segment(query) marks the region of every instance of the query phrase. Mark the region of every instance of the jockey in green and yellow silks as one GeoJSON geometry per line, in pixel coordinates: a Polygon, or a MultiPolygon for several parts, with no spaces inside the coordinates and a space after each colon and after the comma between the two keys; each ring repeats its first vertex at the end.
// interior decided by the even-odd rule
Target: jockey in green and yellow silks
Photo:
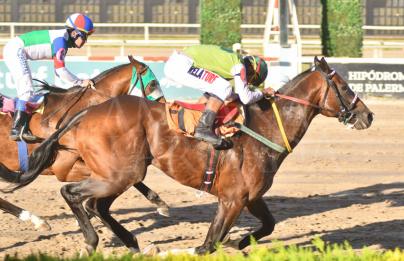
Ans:
{"type": "Polygon", "coordinates": [[[243,104],[250,104],[262,99],[265,93],[271,95],[275,92],[270,87],[261,91],[257,89],[250,89],[249,85],[260,86],[266,79],[268,72],[268,68],[266,62],[261,58],[257,56],[242,56],[230,50],[214,45],[198,45],[185,48],[182,52],[174,52],[168,60],[165,66],[165,73],[166,77],[180,84],[201,90],[209,95],[205,110],[196,128],[195,133],[196,138],[217,145],[221,144],[221,139],[214,134],[212,127],[219,109],[227,99],[233,99],[237,96],[243,104]]]}

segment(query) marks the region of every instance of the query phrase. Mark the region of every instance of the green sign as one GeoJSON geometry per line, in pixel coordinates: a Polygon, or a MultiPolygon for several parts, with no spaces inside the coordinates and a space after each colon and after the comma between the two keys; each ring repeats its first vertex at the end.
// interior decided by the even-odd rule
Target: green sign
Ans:
{"type": "MultiPolygon", "coordinates": [[[[183,86],[176,86],[164,77],[164,62],[151,62],[146,64],[148,64],[158,79],[159,79],[162,90],[165,96],[169,100],[194,100],[201,96],[202,92],[191,88],[183,86]]],[[[92,78],[104,71],[110,68],[123,64],[123,62],[105,61],[66,61],[66,67],[73,73],[82,79],[88,78],[92,78]]],[[[60,80],[55,74],[53,65],[53,61],[30,61],[29,63],[33,78],[44,80],[59,87],[67,88],[71,87],[60,80]]],[[[4,62],[5,61],[0,61],[0,93],[9,96],[16,96],[16,92],[14,83],[10,73],[4,62]]]]}

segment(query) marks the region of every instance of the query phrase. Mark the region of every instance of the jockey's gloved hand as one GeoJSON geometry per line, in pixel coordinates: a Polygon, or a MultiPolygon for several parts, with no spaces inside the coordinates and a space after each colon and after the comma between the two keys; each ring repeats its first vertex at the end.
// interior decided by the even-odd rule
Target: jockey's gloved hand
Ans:
{"type": "Polygon", "coordinates": [[[275,96],[277,92],[277,90],[276,92],[273,88],[269,87],[266,87],[268,88],[264,88],[262,91],[262,93],[265,95],[263,96],[267,98],[271,98],[275,97],[275,96]]]}
{"type": "Polygon", "coordinates": [[[95,84],[93,80],[89,79],[85,79],[81,82],[80,86],[86,88],[90,88],[95,90],[95,84]]]}

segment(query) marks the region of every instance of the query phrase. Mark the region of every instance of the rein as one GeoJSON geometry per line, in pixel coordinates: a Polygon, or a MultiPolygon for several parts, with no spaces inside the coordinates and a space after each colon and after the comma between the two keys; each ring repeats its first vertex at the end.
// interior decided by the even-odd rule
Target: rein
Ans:
{"type": "Polygon", "coordinates": [[[275,94],[275,96],[280,98],[292,101],[296,103],[315,108],[321,111],[327,111],[338,115],[338,119],[345,124],[353,117],[352,111],[356,104],[359,99],[358,95],[355,92],[355,96],[350,104],[347,106],[344,101],[340,92],[335,83],[332,79],[336,73],[336,71],[332,69],[331,73],[327,74],[325,78],[326,78],[328,86],[323,101],[323,106],[318,105],[310,102],[306,100],[278,93],[275,94]],[[340,111],[337,111],[330,109],[324,107],[328,93],[329,87],[333,89],[336,95],[340,107],[340,111]]]}
{"type": "Polygon", "coordinates": [[[143,97],[146,98],[145,88],[144,85],[141,75],[149,69],[149,66],[146,65],[141,72],[137,72],[137,78],[135,82],[131,87],[128,92],[129,95],[133,89],[136,85],[139,80],[140,82],[141,88],[140,88],[142,92],[143,97]]]}
{"type": "Polygon", "coordinates": [[[351,111],[354,109],[359,98],[356,93],[351,103],[347,106],[338,88],[335,83],[332,79],[336,73],[334,69],[328,74],[326,75],[327,85],[327,89],[323,101],[323,106],[315,104],[303,99],[278,93],[274,93],[274,97],[265,97],[271,104],[277,123],[279,129],[281,133],[282,138],[285,145],[285,149],[281,146],[270,141],[261,135],[257,133],[243,125],[233,122],[232,125],[237,128],[241,131],[249,135],[262,143],[278,152],[282,153],[286,152],[291,153],[292,149],[289,142],[285,131],[283,125],[276,103],[273,98],[276,97],[294,102],[305,106],[309,106],[317,109],[321,111],[326,111],[334,113],[338,116],[339,121],[347,124],[354,115],[351,111]],[[338,100],[340,107],[340,111],[332,110],[324,107],[325,102],[328,95],[328,91],[330,87],[333,89],[338,100]]]}
{"type": "MultiPolygon", "coordinates": [[[[63,104],[61,105],[46,117],[41,120],[41,124],[53,117],[56,114],[63,109],[67,108],[62,116],[58,121],[56,127],[57,130],[60,126],[60,125],[66,117],[71,108],[78,102],[85,93],[87,90],[87,88],[82,88],[84,89],[80,89],[76,92],[71,100],[75,101],[69,106],[65,106],[65,104],[63,104]],[[77,100],[76,98],[77,96],[77,100]]],[[[41,80],[37,79],[34,79],[44,85],[46,90],[46,86],[50,86],[47,83],[41,80]]]]}

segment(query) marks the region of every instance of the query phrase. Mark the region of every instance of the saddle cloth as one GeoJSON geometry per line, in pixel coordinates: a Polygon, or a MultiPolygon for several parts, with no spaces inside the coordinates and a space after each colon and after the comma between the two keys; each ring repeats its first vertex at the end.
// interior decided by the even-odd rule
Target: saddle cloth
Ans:
{"type": "MultiPolygon", "coordinates": [[[[27,102],[27,113],[31,114],[35,112],[38,113],[42,114],[44,109],[44,95],[36,95],[31,98],[29,102],[27,102]]],[[[0,95],[0,113],[12,115],[15,111],[15,103],[16,99],[15,99],[0,95]]]]}
{"type": "MultiPolygon", "coordinates": [[[[191,104],[179,101],[175,101],[172,103],[166,103],[166,112],[169,128],[187,136],[193,137],[195,129],[205,108],[205,104],[191,104]]],[[[232,102],[222,107],[219,111],[216,118],[214,126],[216,134],[223,137],[231,137],[239,130],[236,128],[223,125],[231,121],[237,122],[243,124],[245,119],[242,106],[236,102],[232,102]]]]}

